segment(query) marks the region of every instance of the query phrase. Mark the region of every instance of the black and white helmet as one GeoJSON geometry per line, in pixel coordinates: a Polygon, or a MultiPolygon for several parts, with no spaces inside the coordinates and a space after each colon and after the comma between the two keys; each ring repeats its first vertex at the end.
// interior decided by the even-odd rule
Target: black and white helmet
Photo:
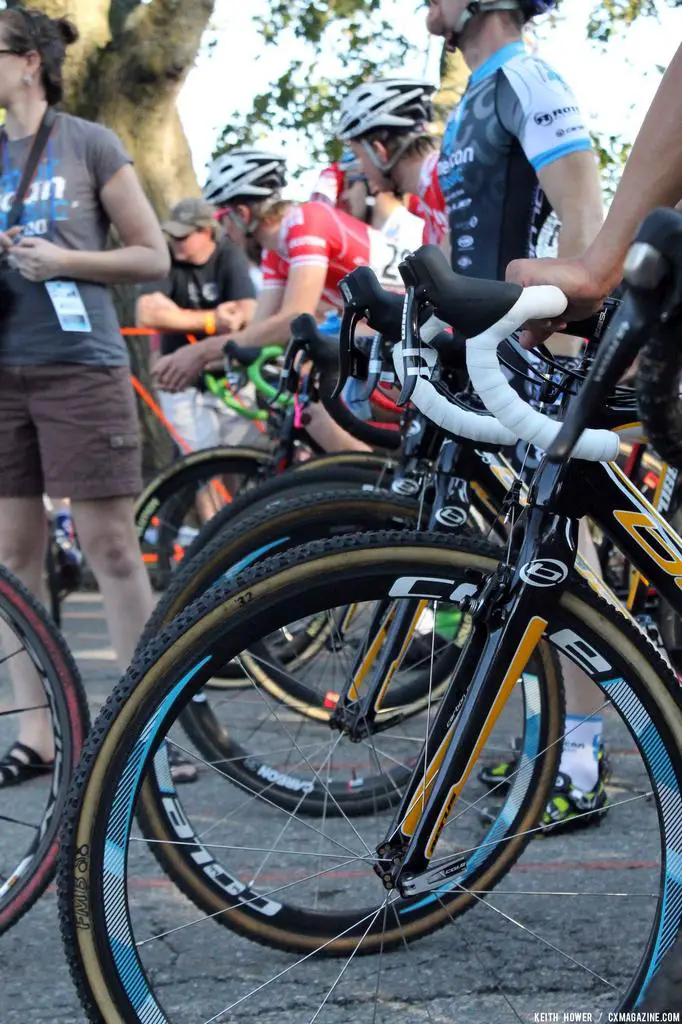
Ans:
{"type": "Polygon", "coordinates": [[[221,155],[210,165],[208,178],[203,190],[204,200],[218,207],[233,203],[237,200],[264,200],[281,191],[286,186],[286,162],[281,156],[252,148],[239,148],[221,155]]]}
{"type": "Polygon", "coordinates": [[[395,78],[365,83],[355,88],[342,102],[336,129],[336,136],[343,141],[358,139],[375,130],[386,128],[404,132],[427,132],[427,127],[433,118],[432,97],[436,87],[420,80],[395,78]]]}

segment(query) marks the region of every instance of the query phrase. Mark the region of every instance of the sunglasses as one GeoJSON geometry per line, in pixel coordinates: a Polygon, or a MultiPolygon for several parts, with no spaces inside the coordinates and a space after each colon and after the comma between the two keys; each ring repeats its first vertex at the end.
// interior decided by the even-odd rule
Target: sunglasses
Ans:
{"type": "Polygon", "coordinates": [[[357,172],[355,173],[349,173],[345,175],[345,185],[348,186],[358,182],[362,182],[364,184],[368,184],[367,176],[361,173],[357,172]]]}

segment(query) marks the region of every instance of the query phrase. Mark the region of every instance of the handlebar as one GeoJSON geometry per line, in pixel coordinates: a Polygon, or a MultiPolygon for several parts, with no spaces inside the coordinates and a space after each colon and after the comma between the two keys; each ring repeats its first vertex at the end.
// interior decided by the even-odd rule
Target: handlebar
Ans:
{"type": "MultiPolygon", "coordinates": [[[[253,384],[258,394],[267,402],[285,406],[289,405],[293,400],[291,395],[279,394],[277,387],[264,378],[263,370],[266,365],[274,363],[282,357],[284,350],[279,346],[251,347],[243,346],[231,338],[223,348],[226,378],[229,383],[234,361],[245,369],[248,381],[253,384]]],[[[210,391],[222,399],[229,408],[252,420],[266,420],[269,416],[265,410],[244,408],[230,390],[228,384],[207,373],[205,379],[210,391]]]]}
{"type": "MultiPolygon", "coordinates": [[[[488,409],[511,434],[544,450],[548,450],[560,431],[561,424],[529,406],[511,387],[502,371],[497,355],[498,345],[530,320],[555,318],[564,312],[567,302],[562,292],[554,286],[535,286],[528,288],[502,282],[471,279],[453,273],[442,250],[435,246],[423,246],[399,265],[406,286],[414,292],[415,300],[429,304],[437,316],[466,335],[467,368],[474,388],[488,409]]],[[[573,456],[591,461],[611,461],[619,451],[619,437],[610,431],[587,428],[574,446],[573,456]]],[[[403,340],[409,350],[420,349],[412,336],[403,340]]],[[[408,333],[415,321],[406,324],[408,333]]],[[[418,372],[414,376],[416,390],[418,372]]]]}

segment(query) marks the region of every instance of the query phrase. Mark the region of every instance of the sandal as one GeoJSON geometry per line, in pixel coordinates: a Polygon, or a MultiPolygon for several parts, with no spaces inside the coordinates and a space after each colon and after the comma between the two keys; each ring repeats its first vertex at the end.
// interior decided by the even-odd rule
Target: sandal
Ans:
{"type": "Polygon", "coordinates": [[[18,785],[52,772],[54,768],[54,761],[47,762],[33,749],[22,743],[16,742],[0,760],[0,788],[18,785]]]}
{"type": "Polygon", "coordinates": [[[197,765],[192,761],[177,748],[169,746],[168,753],[168,760],[170,768],[171,777],[174,783],[183,784],[198,781],[199,773],[197,765]]]}

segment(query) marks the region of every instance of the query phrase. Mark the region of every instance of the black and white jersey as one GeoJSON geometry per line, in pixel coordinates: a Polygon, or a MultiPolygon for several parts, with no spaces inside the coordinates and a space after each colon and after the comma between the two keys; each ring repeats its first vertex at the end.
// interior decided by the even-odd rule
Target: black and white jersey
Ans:
{"type": "Polygon", "coordinates": [[[536,255],[540,235],[548,233],[557,222],[537,179],[538,171],[568,154],[593,148],[590,136],[573,94],[560,75],[541,60],[527,53],[521,41],[504,47],[473,72],[463,98],[450,117],[445,130],[438,170],[447,209],[451,237],[453,270],[481,278],[503,279],[506,267],[512,259],[536,255]]]}

